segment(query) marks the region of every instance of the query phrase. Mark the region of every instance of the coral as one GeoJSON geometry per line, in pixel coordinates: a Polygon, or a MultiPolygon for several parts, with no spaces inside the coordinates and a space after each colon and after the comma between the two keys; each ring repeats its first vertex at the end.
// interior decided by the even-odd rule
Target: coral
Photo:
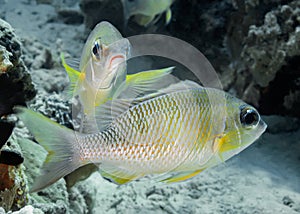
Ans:
{"type": "Polygon", "coordinates": [[[70,101],[66,101],[61,98],[59,94],[54,93],[46,96],[42,94],[38,94],[36,99],[30,104],[30,108],[41,113],[46,116],[54,120],[62,125],[66,126],[70,128],[77,127],[77,126],[76,122],[72,120],[71,111],[71,105],[70,101]]]}
{"type": "Polygon", "coordinates": [[[44,91],[48,93],[59,93],[61,92],[67,87],[68,83],[65,72],[61,69],[36,69],[31,72],[33,82],[38,83],[36,87],[40,89],[40,91],[44,91]]]}
{"type": "Polygon", "coordinates": [[[11,113],[12,106],[16,104],[24,104],[25,101],[32,99],[35,95],[35,90],[27,70],[21,58],[21,48],[20,43],[13,30],[9,24],[1,19],[0,20],[0,69],[0,115],[11,113]]]}
{"type": "Polygon", "coordinates": [[[45,69],[49,69],[53,68],[54,64],[53,57],[50,48],[45,46],[45,45],[34,39],[30,39],[26,38],[21,41],[25,48],[24,49],[24,61],[27,67],[32,70],[44,68],[45,69]]]}
{"type": "Polygon", "coordinates": [[[300,3],[295,1],[289,5],[284,5],[277,9],[269,12],[265,16],[264,22],[262,26],[251,25],[249,29],[248,34],[245,40],[246,43],[242,52],[242,59],[245,63],[246,68],[248,68],[253,77],[254,82],[260,86],[265,87],[274,79],[276,74],[286,63],[288,58],[300,55],[300,25],[300,3]]]}
{"type": "MultiPolygon", "coordinates": [[[[44,214],[44,212],[40,209],[32,207],[34,206],[28,205],[24,207],[18,211],[15,211],[14,214],[44,214]]],[[[0,212],[1,214],[1,209],[0,212]]]]}
{"type": "Polygon", "coordinates": [[[7,210],[15,210],[19,209],[25,205],[28,201],[28,197],[27,180],[24,171],[24,166],[20,163],[22,163],[24,159],[16,138],[13,134],[2,149],[0,157],[4,159],[0,165],[0,206],[7,210]]]}
{"type": "MultiPolygon", "coordinates": [[[[34,97],[36,92],[33,85],[29,74],[25,65],[21,58],[21,45],[12,28],[8,23],[0,19],[0,117],[11,113],[14,105],[24,105],[26,100],[27,101],[34,97]]],[[[0,206],[4,208],[6,211],[19,209],[27,203],[28,199],[27,182],[24,173],[24,169],[21,164],[24,159],[14,137],[12,136],[8,139],[14,127],[3,118],[2,117],[1,124],[0,171],[0,206]]]]}
{"type": "Polygon", "coordinates": [[[11,166],[4,164],[0,164],[0,178],[1,176],[0,183],[0,207],[3,207],[6,211],[11,210],[17,210],[23,207],[28,201],[28,194],[26,180],[24,173],[24,168],[23,170],[22,165],[18,166],[11,166]]]}
{"type": "Polygon", "coordinates": [[[231,89],[237,96],[242,98],[247,102],[254,104],[264,114],[289,114],[295,116],[299,115],[296,110],[299,103],[297,100],[297,94],[300,89],[297,85],[294,80],[300,77],[297,68],[297,63],[300,53],[300,16],[299,1],[287,1],[283,2],[276,0],[270,2],[262,1],[247,1],[233,0],[233,6],[236,10],[230,17],[224,42],[228,48],[230,64],[221,70],[221,79],[224,83],[225,89],[231,89]],[[234,78],[228,78],[229,75],[234,78]]]}

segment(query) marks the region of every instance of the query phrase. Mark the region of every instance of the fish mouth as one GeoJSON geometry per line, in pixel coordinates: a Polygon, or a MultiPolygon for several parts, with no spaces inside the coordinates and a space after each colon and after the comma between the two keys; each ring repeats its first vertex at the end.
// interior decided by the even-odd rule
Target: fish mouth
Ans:
{"type": "Polygon", "coordinates": [[[259,129],[261,132],[261,134],[265,132],[267,128],[267,124],[261,119],[260,120],[258,126],[261,128],[259,129]]]}

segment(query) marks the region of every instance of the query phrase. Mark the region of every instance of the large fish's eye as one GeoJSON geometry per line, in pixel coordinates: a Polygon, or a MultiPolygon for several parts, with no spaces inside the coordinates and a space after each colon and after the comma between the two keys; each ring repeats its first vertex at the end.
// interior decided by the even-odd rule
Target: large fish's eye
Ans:
{"type": "Polygon", "coordinates": [[[259,123],[260,117],[258,113],[255,109],[247,107],[243,107],[241,108],[240,117],[240,121],[243,126],[247,128],[251,128],[256,126],[259,123]]]}
{"type": "Polygon", "coordinates": [[[98,61],[101,59],[102,53],[102,49],[100,39],[99,39],[95,41],[91,51],[92,51],[93,58],[98,61]]]}

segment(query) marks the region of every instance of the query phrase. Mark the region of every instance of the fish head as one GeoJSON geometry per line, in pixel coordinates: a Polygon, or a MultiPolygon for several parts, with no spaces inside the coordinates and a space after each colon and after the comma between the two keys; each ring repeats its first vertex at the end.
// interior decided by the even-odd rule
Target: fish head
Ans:
{"type": "Polygon", "coordinates": [[[90,52],[91,57],[88,63],[85,68],[86,76],[87,81],[95,88],[100,89],[106,89],[111,88],[115,86],[125,80],[126,76],[126,68],[127,64],[126,61],[129,57],[130,45],[129,41],[127,39],[123,38],[113,43],[108,45],[102,42],[101,37],[95,40],[93,47],[92,45],[90,52]]]}
{"type": "Polygon", "coordinates": [[[224,133],[216,140],[219,153],[223,160],[226,160],[245,149],[261,136],[265,131],[267,127],[266,123],[262,119],[260,115],[256,109],[252,106],[236,98],[232,97],[229,94],[226,101],[226,111],[227,113],[225,123],[224,133]]]}
{"type": "Polygon", "coordinates": [[[85,73],[85,80],[92,88],[97,89],[107,89],[111,88],[121,82],[125,80],[126,76],[126,61],[130,55],[130,44],[128,39],[122,37],[118,30],[108,22],[100,22],[91,33],[86,43],[81,57],[80,66],[80,70],[85,73]]]}

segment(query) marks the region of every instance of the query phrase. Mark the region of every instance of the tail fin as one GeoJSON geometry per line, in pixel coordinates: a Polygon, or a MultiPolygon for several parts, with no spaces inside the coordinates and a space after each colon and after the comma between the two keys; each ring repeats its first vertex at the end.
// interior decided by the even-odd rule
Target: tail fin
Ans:
{"type": "Polygon", "coordinates": [[[26,126],[34,136],[37,141],[48,151],[48,154],[42,168],[42,173],[36,180],[30,190],[32,192],[40,190],[52,184],[61,178],[65,176],[84,164],[80,161],[78,148],[77,144],[78,140],[76,138],[79,134],[74,131],[62,126],[47,118],[42,115],[35,112],[31,110],[21,107],[15,107],[18,117],[23,121],[26,126]]]}

